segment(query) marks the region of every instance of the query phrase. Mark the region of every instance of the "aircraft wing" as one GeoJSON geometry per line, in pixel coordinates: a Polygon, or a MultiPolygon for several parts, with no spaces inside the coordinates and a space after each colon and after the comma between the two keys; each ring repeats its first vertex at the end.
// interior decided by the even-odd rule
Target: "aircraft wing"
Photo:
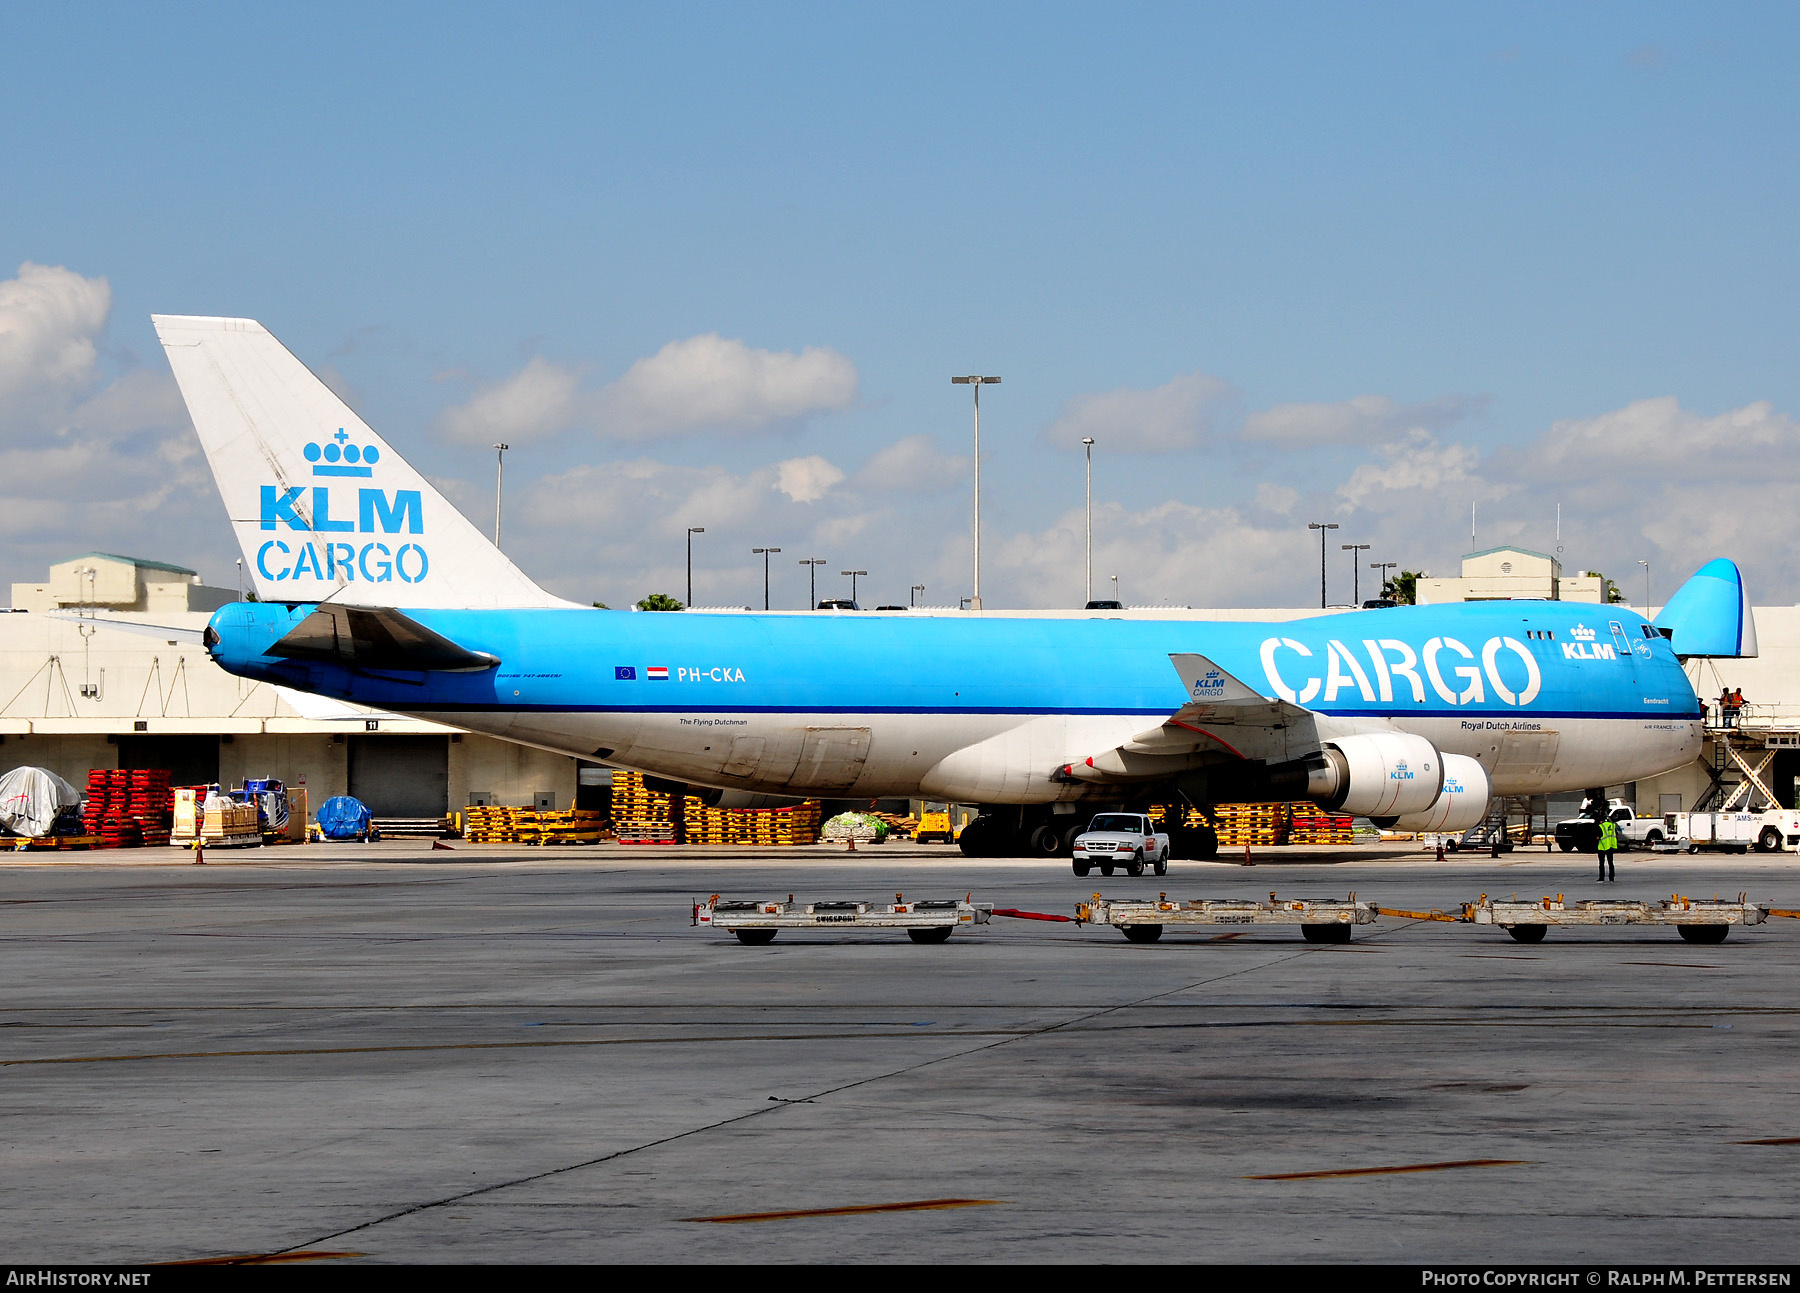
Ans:
{"type": "Polygon", "coordinates": [[[1254,757],[1242,747],[1267,745],[1266,737],[1311,717],[1304,708],[1261,694],[1200,654],[1176,653],[1169,657],[1190,699],[1157,726],[1138,733],[1118,746],[1065,766],[1062,772],[1069,780],[1130,782],[1158,779],[1217,759],[1254,757]]]}

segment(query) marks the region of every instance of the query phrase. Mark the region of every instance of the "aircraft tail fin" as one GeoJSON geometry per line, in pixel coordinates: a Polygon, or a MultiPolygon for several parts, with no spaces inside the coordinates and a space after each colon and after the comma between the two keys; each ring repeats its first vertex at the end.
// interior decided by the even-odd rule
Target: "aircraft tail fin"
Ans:
{"type": "Polygon", "coordinates": [[[1680,657],[1751,658],[1758,656],[1756,628],[1747,589],[1737,564],[1721,557],[1706,564],[1678,589],[1652,622],[1658,629],[1667,630],[1675,654],[1680,657]]]}
{"type": "Polygon", "coordinates": [[[152,316],[261,598],[270,601],[307,602],[332,599],[353,604],[430,608],[507,608],[569,605],[541,589],[267,330],[251,319],[152,316]]]}

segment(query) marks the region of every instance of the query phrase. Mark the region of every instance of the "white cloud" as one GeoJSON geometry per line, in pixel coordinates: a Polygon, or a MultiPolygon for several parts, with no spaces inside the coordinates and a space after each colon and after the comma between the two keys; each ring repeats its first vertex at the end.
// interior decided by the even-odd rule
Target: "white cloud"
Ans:
{"type": "Polygon", "coordinates": [[[617,380],[597,390],[582,391],[580,370],[535,357],[510,378],[481,387],[467,403],[444,411],[437,426],[443,436],[463,443],[528,442],[582,425],[611,438],[630,441],[711,431],[742,432],[798,422],[811,416],[852,406],[857,398],[859,378],[853,362],[833,349],[809,347],[798,353],[761,350],[712,333],[667,343],[657,354],[637,361],[617,380]]]}
{"type": "Polygon", "coordinates": [[[0,281],[0,422],[13,423],[63,412],[72,398],[90,387],[96,379],[97,337],[110,311],[110,286],[105,278],[88,278],[62,267],[44,266],[28,261],[22,264],[15,279],[0,281]]]}
{"type": "MultiPolygon", "coordinates": [[[[1168,500],[1150,507],[1096,504],[1094,522],[1093,596],[1112,597],[1112,575],[1119,575],[1118,595],[1128,606],[1165,604],[1210,607],[1305,604],[1308,586],[1316,590],[1316,578],[1316,543],[1304,528],[1259,526],[1248,521],[1236,509],[1204,507],[1168,500]]],[[[1038,607],[1079,606],[1085,593],[1083,512],[1074,508],[1045,530],[1016,534],[991,545],[993,570],[1011,590],[1009,604],[1038,607]]]]}
{"type": "Polygon", "coordinates": [[[451,440],[469,444],[524,443],[568,429],[578,418],[579,371],[554,364],[540,357],[533,357],[520,371],[508,379],[481,387],[466,405],[445,410],[439,420],[439,431],[451,440]]]}
{"type": "Polygon", "coordinates": [[[891,443],[874,453],[855,474],[855,484],[860,488],[872,491],[936,492],[959,483],[968,473],[970,462],[968,457],[943,452],[932,438],[924,435],[913,435],[891,443]]]}
{"type": "Polygon", "coordinates": [[[1660,477],[1672,470],[1691,480],[1723,473],[1740,479],[1744,471],[1792,473],[1796,464],[1793,450],[1800,445],[1795,418],[1775,411],[1769,401],[1756,402],[1710,417],[1683,410],[1674,396],[1640,400],[1595,417],[1557,421],[1521,462],[1533,470],[1567,471],[1613,478],[1624,474],[1660,477]]]}
{"type": "Polygon", "coordinates": [[[109,381],[102,370],[100,342],[111,307],[107,280],[26,261],[14,279],[0,280],[0,549],[16,580],[42,580],[47,564],[95,548],[175,561],[196,567],[217,582],[227,582],[236,548],[174,382],[158,354],[153,368],[129,370],[109,381]]]}
{"type": "Polygon", "coordinates": [[[845,473],[820,455],[806,456],[777,463],[774,487],[797,503],[811,503],[816,501],[845,479],[845,473]]]}
{"type": "Polygon", "coordinates": [[[1442,443],[1425,430],[1415,430],[1400,439],[1379,447],[1380,462],[1359,465],[1335,493],[1350,507],[1382,511],[1415,505],[1405,496],[1418,491],[1438,493],[1455,486],[1465,495],[1480,464],[1480,454],[1471,446],[1442,443]]]}
{"type": "Polygon", "coordinates": [[[1341,443],[1368,443],[1383,440],[1409,430],[1440,431],[1476,412],[1486,401],[1471,397],[1451,395],[1423,403],[1403,405],[1384,395],[1363,395],[1335,403],[1299,403],[1279,405],[1247,416],[1242,433],[1244,440],[1292,447],[1341,443]]]}
{"type": "Polygon", "coordinates": [[[1163,452],[1194,448],[1211,436],[1218,416],[1234,395],[1232,387],[1220,379],[1198,372],[1179,376],[1162,385],[1150,389],[1122,387],[1107,392],[1076,395],[1066,402],[1056,419],[1042,433],[1043,442],[1066,448],[1078,448],[1083,437],[1095,438],[1100,452],[1163,452]]]}
{"type": "Polygon", "coordinates": [[[1264,482],[1258,485],[1254,496],[1256,505],[1266,510],[1282,514],[1290,514],[1300,499],[1300,492],[1290,487],[1269,482],[1264,482]]]}
{"type": "Polygon", "coordinates": [[[590,414],[595,427],[602,434],[628,440],[704,431],[745,431],[801,420],[814,414],[846,408],[856,402],[859,380],[856,367],[848,358],[828,348],[809,347],[796,354],[755,349],[738,340],[705,334],[667,343],[656,355],[636,361],[625,374],[596,394],[590,414]]]}

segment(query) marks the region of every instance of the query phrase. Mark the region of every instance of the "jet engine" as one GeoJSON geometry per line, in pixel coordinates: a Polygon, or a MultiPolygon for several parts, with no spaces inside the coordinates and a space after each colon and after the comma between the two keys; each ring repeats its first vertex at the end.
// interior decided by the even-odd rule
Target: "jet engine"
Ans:
{"type": "Polygon", "coordinates": [[[1443,789],[1436,802],[1426,811],[1399,816],[1390,822],[1384,819],[1378,825],[1406,831],[1462,831],[1474,826],[1485,818],[1491,797],[1491,785],[1485,769],[1474,758],[1446,753],[1442,757],[1444,768],[1443,789]]]}
{"type": "Polygon", "coordinates": [[[1445,777],[1443,756],[1429,740],[1415,735],[1396,733],[1372,733],[1339,738],[1327,742],[1321,753],[1308,761],[1306,795],[1330,809],[1367,817],[1402,816],[1427,811],[1439,799],[1445,777]]]}

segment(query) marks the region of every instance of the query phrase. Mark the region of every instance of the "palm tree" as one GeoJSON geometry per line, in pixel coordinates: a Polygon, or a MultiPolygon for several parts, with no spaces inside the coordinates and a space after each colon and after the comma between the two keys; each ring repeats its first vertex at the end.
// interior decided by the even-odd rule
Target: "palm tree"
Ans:
{"type": "Polygon", "coordinates": [[[1428,572],[1422,571],[1404,570],[1383,582],[1382,596],[1402,605],[1416,605],[1417,581],[1421,578],[1429,577],[1428,572]]]}

